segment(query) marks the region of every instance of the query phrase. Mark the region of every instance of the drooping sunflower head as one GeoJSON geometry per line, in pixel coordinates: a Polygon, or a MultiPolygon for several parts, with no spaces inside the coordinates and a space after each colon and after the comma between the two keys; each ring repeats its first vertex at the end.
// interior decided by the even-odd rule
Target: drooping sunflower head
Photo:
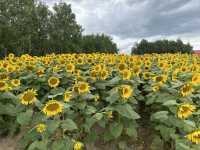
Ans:
{"type": "Polygon", "coordinates": [[[133,88],[129,85],[122,85],[120,88],[121,92],[121,96],[123,99],[127,99],[132,96],[133,90],[133,88]]]}
{"type": "Polygon", "coordinates": [[[108,119],[113,119],[114,115],[113,117],[113,112],[112,111],[108,111],[105,113],[108,119]]]}
{"type": "Polygon", "coordinates": [[[65,91],[64,96],[64,100],[65,102],[69,102],[72,96],[72,91],[65,91]]]}
{"type": "Polygon", "coordinates": [[[40,77],[42,77],[45,73],[45,69],[43,68],[41,68],[37,70],[36,74],[40,77]]]}
{"type": "Polygon", "coordinates": [[[155,92],[156,92],[160,89],[161,85],[159,84],[156,84],[152,85],[152,91],[155,92]]]}
{"type": "Polygon", "coordinates": [[[134,67],[133,70],[133,71],[136,76],[140,76],[139,75],[141,71],[141,67],[138,65],[134,67]]]}
{"type": "Polygon", "coordinates": [[[178,80],[177,79],[177,72],[174,71],[172,74],[172,78],[171,76],[172,81],[178,80]]]}
{"type": "Polygon", "coordinates": [[[80,94],[89,92],[90,88],[89,84],[86,82],[79,82],[77,85],[79,95],[80,94]]]}
{"type": "Polygon", "coordinates": [[[48,85],[53,88],[57,87],[58,86],[60,82],[59,78],[55,77],[50,77],[48,80],[48,85]]]}
{"type": "Polygon", "coordinates": [[[38,133],[42,133],[45,132],[46,129],[46,125],[43,123],[41,123],[37,125],[36,130],[38,133]]]}
{"type": "Polygon", "coordinates": [[[43,112],[47,117],[51,117],[56,115],[62,112],[63,112],[64,107],[62,103],[56,100],[51,100],[47,102],[42,110],[43,112]]]}
{"type": "Polygon", "coordinates": [[[132,75],[131,71],[128,69],[126,69],[121,72],[123,80],[130,80],[130,79],[132,75]]]}
{"type": "Polygon", "coordinates": [[[11,82],[12,86],[17,87],[19,87],[21,85],[21,81],[18,79],[12,79],[11,82]]]}
{"type": "Polygon", "coordinates": [[[177,114],[178,118],[183,119],[187,118],[192,115],[192,113],[196,110],[196,106],[188,103],[184,103],[186,104],[183,104],[178,107],[177,114]]]}
{"type": "Polygon", "coordinates": [[[91,69],[90,74],[91,79],[96,80],[98,72],[96,70],[92,70],[91,69]]]}
{"type": "Polygon", "coordinates": [[[154,77],[154,81],[161,84],[165,83],[167,80],[167,75],[159,75],[154,77]]]}
{"type": "Polygon", "coordinates": [[[186,138],[190,141],[195,144],[199,144],[200,142],[200,130],[195,130],[197,131],[193,131],[193,132],[186,135],[186,138]]]}
{"type": "Polygon", "coordinates": [[[9,87],[6,81],[2,80],[0,80],[0,91],[6,91],[9,87]]]}
{"type": "Polygon", "coordinates": [[[28,90],[21,94],[20,97],[20,101],[23,105],[27,105],[35,103],[36,99],[37,100],[36,96],[37,96],[36,90],[32,89],[28,89],[28,90]]]}
{"type": "Polygon", "coordinates": [[[81,142],[77,141],[74,143],[73,149],[76,150],[82,150],[82,149],[84,146],[85,145],[81,142]]]}
{"type": "Polygon", "coordinates": [[[191,83],[188,83],[184,84],[181,88],[181,95],[184,96],[190,96],[188,95],[192,94],[193,90],[194,91],[193,87],[191,83]]]}
{"type": "Polygon", "coordinates": [[[193,81],[191,81],[193,85],[197,85],[200,84],[200,74],[198,73],[192,75],[192,79],[191,80],[193,81]]]}

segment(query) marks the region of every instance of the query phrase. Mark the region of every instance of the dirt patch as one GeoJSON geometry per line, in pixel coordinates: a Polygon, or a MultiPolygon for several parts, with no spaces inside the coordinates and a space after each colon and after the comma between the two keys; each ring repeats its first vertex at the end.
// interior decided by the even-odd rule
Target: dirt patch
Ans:
{"type": "Polygon", "coordinates": [[[15,140],[10,138],[3,138],[5,139],[0,139],[0,150],[16,150],[17,148],[17,146],[15,145],[17,145],[15,140]]]}

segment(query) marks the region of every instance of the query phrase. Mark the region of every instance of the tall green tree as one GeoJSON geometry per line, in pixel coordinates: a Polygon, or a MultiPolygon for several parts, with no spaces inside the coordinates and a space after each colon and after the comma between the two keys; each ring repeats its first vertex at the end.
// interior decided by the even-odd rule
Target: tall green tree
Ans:
{"type": "Polygon", "coordinates": [[[50,38],[51,48],[52,48],[57,51],[54,52],[75,52],[80,49],[80,45],[82,33],[82,28],[81,26],[77,24],[76,20],[75,15],[76,14],[72,13],[71,7],[72,6],[65,3],[58,3],[60,4],[55,4],[53,8],[54,9],[54,13],[52,13],[50,20],[51,21],[50,30],[50,38]]]}
{"type": "Polygon", "coordinates": [[[191,53],[193,52],[193,48],[189,43],[185,44],[181,41],[183,40],[177,39],[176,41],[170,40],[158,40],[154,42],[150,42],[144,39],[139,43],[136,43],[134,47],[132,47],[132,54],[141,54],[150,53],[148,54],[155,53],[178,53],[176,52],[185,53],[191,53]]]}
{"type": "Polygon", "coordinates": [[[82,48],[84,53],[98,52],[105,53],[116,53],[118,52],[117,45],[113,42],[111,37],[104,34],[95,34],[97,35],[91,34],[93,35],[89,35],[83,36],[82,41],[82,48]]]}

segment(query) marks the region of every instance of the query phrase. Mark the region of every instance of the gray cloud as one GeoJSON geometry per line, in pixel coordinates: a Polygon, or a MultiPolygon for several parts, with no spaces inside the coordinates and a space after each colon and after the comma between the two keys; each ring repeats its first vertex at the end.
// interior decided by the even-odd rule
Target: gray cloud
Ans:
{"type": "MultiPolygon", "coordinates": [[[[62,0],[72,4],[72,9],[76,14],[78,22],[82,25],[85,30],[85,34],[96,33],[105,33],[113,36],[115,41],[118,42],[119,47],[123,49],[126,48],[130,51],[130,48],[134,43],[142,38],[152,39],[156,39],[156,37],[163,38],[177,38],[181,37],[186,41],[193,41],[196,45],[200,44],[199,38],[200,30],[200,0],[169,0],[165,1],[161,0],[62,0]]],[[[53,5],[53,3],[59,1],[53,0],[44,0],[48,5],[53,5]]]]}

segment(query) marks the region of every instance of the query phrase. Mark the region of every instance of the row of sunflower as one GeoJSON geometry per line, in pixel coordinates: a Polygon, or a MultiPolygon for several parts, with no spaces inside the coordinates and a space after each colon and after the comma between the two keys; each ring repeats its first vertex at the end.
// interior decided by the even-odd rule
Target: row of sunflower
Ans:
{"type": "MultiPolygon", "coordinates": [[[[167,54],[159,55],[157,54],[138,56],[93,53],[95,54],[52,54],[41,57],[26,55],[20,57],[16,57],[12,54],[0,61],[0,121],[2,125],[0,128],[0,134],[15,133],[24,130],[25,133],[22,138],[19,145],[20,149],[26,149],[30,150],[39,149],[43,150],[47,149],[58,150],[80,150],[86,148],[91,143],[100,143],[115,142],[114,149],[133,149],[131,146],[137,138],[137,128],[140,127],[140,123],[143,118],[139,115],[141,109],[146,109],[146,118],[145,122],[153,132],[152,145],[159,145],[159,150],[167,146],[179,150],[189,149],[198,150],[200,141],[199,119],[198,115],[200,114],[198,108],[200,95],[199,95],[200,73],[200,58],[194,55],[182,54],[167,54]],[[137,103],[145,103],[145,107],[143,108],[137,103]]],[[[153,146],[148,149],[156,150],[153,146]]]]}

